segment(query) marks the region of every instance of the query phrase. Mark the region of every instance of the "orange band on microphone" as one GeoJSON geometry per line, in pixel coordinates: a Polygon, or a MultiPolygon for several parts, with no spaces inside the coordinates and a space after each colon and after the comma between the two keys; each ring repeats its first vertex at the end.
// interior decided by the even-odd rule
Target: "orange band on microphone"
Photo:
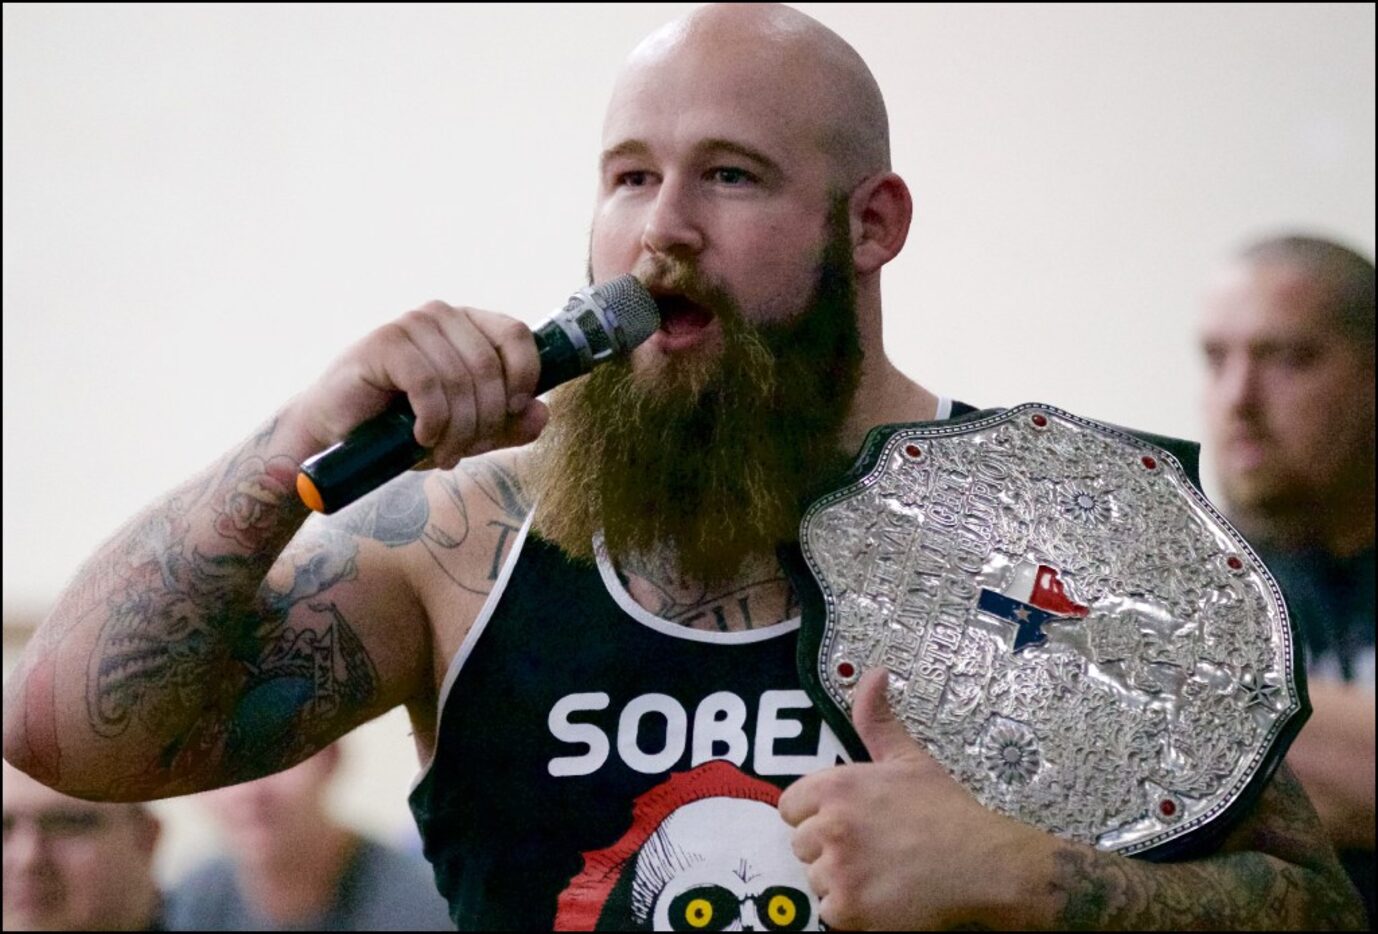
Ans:
{"type": "Polygon", "coordinates": [[[317,513],[325,512],[323,500],[313,481],[305,472],[298,474],[296,486],[300,498],[304,504],[317,513]]]}

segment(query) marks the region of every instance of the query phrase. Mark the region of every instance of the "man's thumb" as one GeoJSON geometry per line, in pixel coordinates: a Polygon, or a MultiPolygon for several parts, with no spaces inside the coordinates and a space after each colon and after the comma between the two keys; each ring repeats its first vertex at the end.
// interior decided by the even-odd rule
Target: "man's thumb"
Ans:
{"type": "Polygon", "coordinates": [[[852,718],[854,727],[874,761],[878,762],[907,757],[920,749],[893,714],[886,694],[889,680],[889,672],[881,666],[866,673],[860,680],[854,693],[852,718]]]}

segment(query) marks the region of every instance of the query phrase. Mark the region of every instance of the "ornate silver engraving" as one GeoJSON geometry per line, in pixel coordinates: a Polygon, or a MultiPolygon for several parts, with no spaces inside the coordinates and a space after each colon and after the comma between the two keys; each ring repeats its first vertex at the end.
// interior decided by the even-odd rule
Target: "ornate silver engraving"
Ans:
{"type": "Polygon", "coordinates": [[[1264,763],[1274,741],[1303,704],[1295,679],[1291,631],[1277,585],[1246,543],[1189,481],[1171,454],[1119,431],[1047,406],[1027,405],[972,423],[900,430],[886,442],[874,469],[863,479],[816,502],[804,516],[802,552],[822,591],[827,614],[817,668],[825,691],[846,712],[860,671],[882,665],[890,670],[889,701],[909,732],[985,805],[1065,837],[1129,855],[1193,832],[1226,812],[1264,763]]]}

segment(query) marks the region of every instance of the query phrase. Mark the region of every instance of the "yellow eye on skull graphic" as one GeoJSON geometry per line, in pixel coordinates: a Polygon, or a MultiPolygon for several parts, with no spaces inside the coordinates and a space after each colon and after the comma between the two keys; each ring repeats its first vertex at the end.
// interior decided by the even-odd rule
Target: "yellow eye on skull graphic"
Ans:
{"type": "Polygon", "coordinates": [[[710,884],[697,886],[674,897],[670,903],[668,913],[669,926],[676,931],[766,930],[773,931],[797,931],[805,929],[813,913],[808,896],[798,889],[788,886],[771,886],[754,896],[741,894],[723,886],[710,884]]]}

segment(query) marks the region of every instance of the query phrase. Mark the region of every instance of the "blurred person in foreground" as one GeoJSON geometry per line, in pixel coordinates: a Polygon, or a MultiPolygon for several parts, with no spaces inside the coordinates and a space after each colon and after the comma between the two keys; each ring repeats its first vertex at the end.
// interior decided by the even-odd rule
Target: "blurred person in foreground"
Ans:
{"type": "Polygon", "coordinates": [[[162,898],[153,874],[153,860],[160,833],[159,822],[144,805],[99,803],[69,797],[43,785],[6,763],[3,767],[3,930],[133,931],[163,929],[162,898]]]}
{"type": "Polygon", "coordinates": [[[1304,236],[1278,236],[1252,244],[1221,270],[1207,294],[1200,340],[1208,370],[1204,408],[1225,511],[1278,578],[1302,637],[1314,714],[1288,753],[1288,760],[1305,786],[1373,918],[1375,880],[1375,273],[1372,261],[1337,243],[1304,236]]]}
{"type": "Polygon", "coordinates": [[[439,896],[424,861],[382,845],[334,822],[326,808],[326,795],[341,758],[340,744],[333,744],[307,760],[273,776],[209,792],[201,799],[223,832],[228,854],[193,870],[175,886],[169,897],[168,924],[174,930],[452,930],[444,900],[439,896]]]}
{"type": "Polygon", "coordinates": [[[891,168],[886,107],[870,69],[842,37],[788,6],[719,4],[700,8],[642,41],[617,79],[605,121],[588,260],[594,283],[635,272],[660,305],[661,328],[628,356],[533,401],[540,363],[529,328],[509,316],[434,301],[367,335],[243,446],[133,521],[93,558],[32,642],[6,694],[4,755],[49,782],[94,796],[137,798],[193,792],[282,770],[391,707],[407,706],[425,771],[409,801],[456,924],[474,929],[917,929],[952,926],[1136,928],[1345,926],[1361,911],[1301,789],[1283,766],[1210,856],[1171,864],[1130,859],[1061,838],[983,807],[907,734],[890,710],[881,668],[860,680],[852,718],[874,761],[854,765],[801,686],[796,659],[800,607],[776,548],[797,539],[806,494],[843,473],[872,427],[973,411],[918,384],[889,361],[883,343],[880,272],[904,247],[913,210],[908,186],[891,168]],[[405,391],[436,470],[411,472],[331,518],[310,520],[291,488],[300,463],[382,409],[405,391]]]}

